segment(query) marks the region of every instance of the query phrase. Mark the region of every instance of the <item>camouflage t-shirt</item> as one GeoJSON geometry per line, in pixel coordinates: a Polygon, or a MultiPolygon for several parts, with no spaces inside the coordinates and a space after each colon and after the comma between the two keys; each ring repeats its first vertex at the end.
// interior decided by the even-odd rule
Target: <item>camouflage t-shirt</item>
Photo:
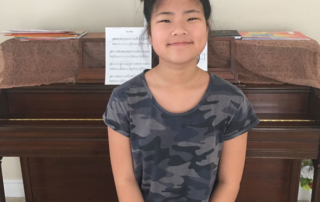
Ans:
{"type": "Polygon", "coordinates": [[[112,93],[103,116],[105,124],[130,139],[134,165],[134,173],[145,202],[207,202],[217,182],[217,172],[223,141],[229,140],[246,132],[257,125],[260,121],[257,117],[249,101],[241,90],[227,81],[209,72],[210,76],[210,81],[202,100],[193,108],[183,113],[171,113],[157,103],[148,87],[144,74],[148,69],[139,74],[115,88],[112,93]]]}

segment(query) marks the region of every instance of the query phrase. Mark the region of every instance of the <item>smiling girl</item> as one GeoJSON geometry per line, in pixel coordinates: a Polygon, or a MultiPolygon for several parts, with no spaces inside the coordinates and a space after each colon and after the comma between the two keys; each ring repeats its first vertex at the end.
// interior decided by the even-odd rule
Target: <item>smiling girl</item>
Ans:
{"type": "Polygon", "coordinates": [[[108,134],[110,157],[117,194],[120,202],[234,202],[239,191],[245,160],[248,131],[260,122],[246,96],[239,88],[212,73],[200,69],[197,65],[198,57],[205,47],[209,34],[209,20],[211,12],[210,0],[144,0],[144,14],[147,21],[147,31],[150,43],[158,59],[158,65],[151,69],[146,69],[136,76],[113,89],[103,119],[108,127],[108,134]]]}

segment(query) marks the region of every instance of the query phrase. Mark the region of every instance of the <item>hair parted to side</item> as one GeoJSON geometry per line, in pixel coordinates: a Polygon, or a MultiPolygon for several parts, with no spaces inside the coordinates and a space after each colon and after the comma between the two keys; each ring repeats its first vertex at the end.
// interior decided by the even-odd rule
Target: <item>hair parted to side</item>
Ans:
{"type": "MultiPolygon", "coordinates": [[[[144,37],[141,37],[146,34],[146,33],[151,36],[151,17],[154,11],[158,9],[161,4],[164,0],[140,0],[143,4],[144,2],[144,8],[143,10],[144,16],[147,22],[146,28],[140,37],[140,39],[144,37]]],[[[202,4],[207,26],[209,31],[208,38],[209,40],[210,36],[210,32],[211,28],[210,24],[211,18],[210,20],[211,14],[211,5],[209,0],[196,0],[194,1],[198,1],[202,4]]],[[[155,52],[153,48],[152,49],[152,56],[153,54],[152,63],[153,67],[158,65],[159,63],[159,57],[155,52]]],[[[150,39],[149,38],[148,35],[146,38],[150,39]]]]}

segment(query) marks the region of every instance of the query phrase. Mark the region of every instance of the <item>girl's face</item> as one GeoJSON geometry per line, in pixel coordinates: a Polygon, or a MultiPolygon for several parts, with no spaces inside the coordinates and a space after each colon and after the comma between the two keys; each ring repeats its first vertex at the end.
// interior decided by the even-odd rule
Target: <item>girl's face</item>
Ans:
{"type": "Polygon", "coordinates": [[[158,9],[154,11],[151,17],[151,32],[152,36],[149,35],[149,40],[155,51],[162,60],[174,63],[184,63],[190,61],[197,61],[197,57],[204,49],[206,45],[208,36],[208,31],[202,5],[199,0],[164,0],[161,4],[158,9]],[[173,44],[181,42],[187,42],[183,44],[173,44]]]}

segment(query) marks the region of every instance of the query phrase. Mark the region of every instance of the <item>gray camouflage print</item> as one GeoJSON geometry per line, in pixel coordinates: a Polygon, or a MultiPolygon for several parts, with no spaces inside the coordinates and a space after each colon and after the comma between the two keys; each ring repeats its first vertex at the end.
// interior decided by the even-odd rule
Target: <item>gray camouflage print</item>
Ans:
{"type": "Polygon", "coordinates": [[[209,198],[217,183],[217,172],[223,141],[231,139],[248,131],[260,122],[249,101],[240,89],[221,78],[209,72],[210,76],[210,81],[205,94],[200,102],[192,109],[183,113],[171,113],[162,108],[153,97],[143,74],[150,69],[146,69],[141,73],[113,89],[103,117],[105,124],[130,139],[134,165],[134,173],[145,202],[208,202],[209,198]]]}

